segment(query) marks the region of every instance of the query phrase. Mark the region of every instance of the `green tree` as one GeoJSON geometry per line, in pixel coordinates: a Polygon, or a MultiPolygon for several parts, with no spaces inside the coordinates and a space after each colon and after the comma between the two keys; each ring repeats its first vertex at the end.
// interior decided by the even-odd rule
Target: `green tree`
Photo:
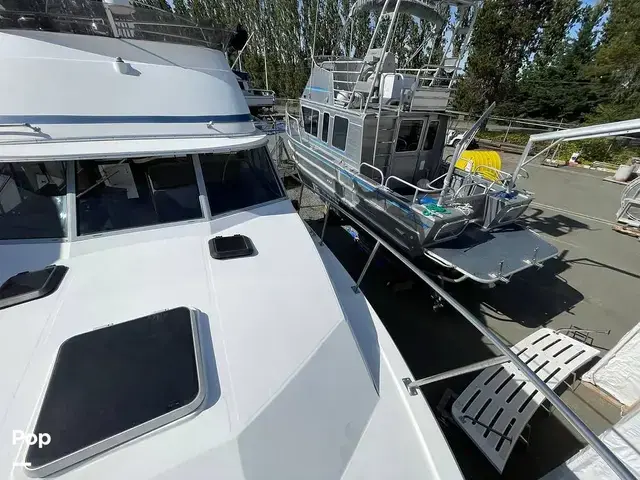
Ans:
{"type": "Polygon", "coordinates": [[[605,25],[602,41],[595,56],[594,65],[589,70],[592,81],[597,82],[606,90],[607,101],[599,107],[591,118],[592,121],[606,121],[621,120],[640,117],[640,0],[609,0],[609,17],[605,25]]]}
{"type": "Polygon", "coordinates": [[[174,0],[173,5],[173,11],[178,15],[184,17],[188,17],[189,15],[189,9],[187,5],[184,0],[174,0]]]}
{"type": "Polygon", "coordinates": [[[480,111],[493,101],[503,102],[516,87],[519,72],[528,62],[539,46],[543,26],[547,21],[553,9],[554,0],[487,0],[478,14],[471,43],[471,52],[468,59],[466,75],[460,83],[455,99],[456,107],[461,110],[480,111]]]}

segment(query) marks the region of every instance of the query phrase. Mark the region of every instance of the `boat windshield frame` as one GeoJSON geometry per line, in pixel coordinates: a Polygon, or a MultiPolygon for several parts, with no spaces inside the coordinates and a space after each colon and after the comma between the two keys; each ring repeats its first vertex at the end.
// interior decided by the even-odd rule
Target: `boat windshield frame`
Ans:
{"type": "MultiPolygon", "coordinates": [[[[55,236],[29,236],[16,233],[0,237],[0,244],[55,242],[68,242],[211,221],[216,219],[281,201],[287,198],[283,184],[270,155],[266,144],[225,152],[171,154],[148,157],[133,156],[122,159],[108,158],[82,161],[59,159],[42,162],[8,162],[14,166],[20,164],[42,168],[48,164],[63,164],[66,176],[65,193],[52,198],[52,205],[60,196],[62,206],[48,215],[58,215],[60,234],[55,236]],[[140,168],[132,174],[131,169],[116,167],[125,167],[131,163],[140,167],[146,163],[153,164],[185,159],[192,166],[193,178],[184,182],[176,179],[176,172],[166,172],[162,175],[165,180],[152,179],[150,174],[140,168]],[[92,178],[91,183],[82,185],[79,176],[84,161],[99,167],[101,178],[92,178]],[[158,192],[164,197],[166,215],[161,218],[158,192]],[[129,216],[119,223],[114,220],[114,216],[125,211],[129,216]],[[128,213],[134,202],[139,213],[138,217],[128,213]],[[165,205],[175,205],[177,200],[180,204],[179,210],[165,205]],[[183,214],[185,204],[190,207],[189,214],[183,214]],[[158,216],[150,221],[140,220],[154,215],[158,216]],[[94,220],[90,215],[98,217],[94,222],[86,222],[87,218],[94,220]],[[110,191],[101,197],[100,190],[110,191]],[[94,201],[85,201],[92,196],[94,201]],[[84,226],[80,227],[81,219],[84,226]]],[[[0,167],[8,165],[2,161],[0,167]]],[[[38,191],[35,185],[31,190],[38,191]]]]}
{"type": "Polygon", "coordinates": [[[162,42],[204,47],[225,51],[234,32],[228,29],[197,25],[189,19],[178,16],[172,12],[153,7],[136,0],[130,1],[134,8],[128,13],[119,10],[113,11],[106,4],[99,0],[80,0],[73,2],[62,0],[5,0],[0,18],[0,30],[32,30],[104,37],[162,42]]]}

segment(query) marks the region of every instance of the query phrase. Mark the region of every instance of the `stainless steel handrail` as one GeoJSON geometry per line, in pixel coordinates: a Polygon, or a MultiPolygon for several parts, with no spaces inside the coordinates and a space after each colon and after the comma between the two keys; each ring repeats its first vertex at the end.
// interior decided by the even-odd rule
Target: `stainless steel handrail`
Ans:
{"type": "Polygon", "coordinates": [[[385,184],[385,181],[384,174],[381,169],[378,168],[366,162],[361,162],[359,167],[360,173],[363,166],[365,166],[379,173],[381,177],[380,183],[381,185],[385,184]]]}
{"type": "MultiPolygon", "coordinates": [[[[325,196],[321,195],[331,207],[350,220],[357,226],[365,231],[377,241],[365,267],[370,265],[372,257],[380,245],[384,247],[414,273],[438,295],[445,300],[482,334],[492,342],[503,355],[507,357],[520,371],[546,398],[565,418],[621,479],[628,480],[636,480],[636,478],[624,464],[587,426],[556,394],[553,390],[524,363],[493,331],[485,325],[439,285],[393,247],[343,208],[325,196]]],[[[361,274],[353,290],[357,292],[360,283],[366,272],[366,267],[361,274]]],[[[328,208],[326,213],[328,217],[328,208]]]]}
{"type": "Polygon", "coordinates": [[[384,184],[385,187],[389,189],[388,184],[390,180],[394,180],[407,186],[414,189],[415,193],[413,197],[412,203],[415,203],[419,192],[426,193],[436,193],[440,192],[440,189],[431,188],[425,189],[419,187],[396,176],[389,176],[384,184]]]}

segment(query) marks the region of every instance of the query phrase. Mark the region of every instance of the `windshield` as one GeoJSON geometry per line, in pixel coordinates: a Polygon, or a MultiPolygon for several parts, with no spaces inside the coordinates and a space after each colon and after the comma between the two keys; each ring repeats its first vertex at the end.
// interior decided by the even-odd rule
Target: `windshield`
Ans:
{"type": "Polygon", "coordinates": [[[223,213],[248,207],[282,197],[283,193],[265,147],[252,150],[220,154],[200,154],[203,175],[212,215],[218,215],[223,213]]]}
{"type": "Polygon", "coordinates": [[[202,213],[199,201],[199,194],[191,156],[170,158],[149,158],[127,159],[116,161],[77,161],[76,166],[76,207],[78,235],[83,235],[202,218],[202,213]]]}
{"type": "Polygon", "coordinates": [[[23,162],[19,163],[0,163],[0,240],[19,239],[62,238],[66,236],[66,196],[67,192],[66,173],[66,167],[63,162],[31,163],[23,162]]]}
{"type": "Polygon", "coordinates": [[[0,163],[0,240],[35,239],[60,239],[68,236],[68,223],[75,226],[76,234],[80,236],[195,220],[204,218],[201,201],[206,192],[212,216],[217,216],[282,198],[284,193],[266,147],[229,153],[199,155],[205,191],[199,189],[193,155],[173,157],[148,157],[101,160],[0,163]],[[75,218],[67,219],[67,168],[72,168],[75,181],[75,218]]]}

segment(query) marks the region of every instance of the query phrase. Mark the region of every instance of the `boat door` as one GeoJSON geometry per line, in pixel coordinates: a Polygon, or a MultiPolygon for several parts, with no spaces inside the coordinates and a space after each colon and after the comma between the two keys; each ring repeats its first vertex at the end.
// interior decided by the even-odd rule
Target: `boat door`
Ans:
{"type": "Polygon", "coordinates": [[[401,120],[398,129],[395,145],[395,150],[393,154],[390,167],[387,176],[396,176],[408,182],[412,182],[418,163],[420,152],[420,148],[425,122],[423,118],[406,118],[401,120]]]}
{"type": "Polygon", "coordinates": [[[417,167],[411,180],[414,184],[420,179],[425,178],[432,179],[436,177],[439,171],[444,145],[445,135],[447,127],[447,117],[435,114],[431,114],[428,118],[423,129],[423,135],[421,139],[417,167]]]}

